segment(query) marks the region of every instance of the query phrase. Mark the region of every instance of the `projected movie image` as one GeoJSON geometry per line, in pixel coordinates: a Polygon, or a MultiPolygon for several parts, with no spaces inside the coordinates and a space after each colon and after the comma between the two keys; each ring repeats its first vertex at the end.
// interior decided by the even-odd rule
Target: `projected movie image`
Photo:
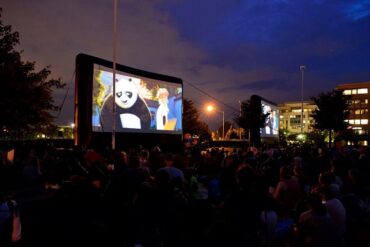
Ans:
{"type": "Polygon", "coordinates": [[[110,69],[99,65],[94,65],[93,93],[92,126],[94,132],[111,132],[113,124],[113,102],[115,103],[116,111],[114,118],[116,132],[173,133],[181,133],[182,127],[182,85],[180,84],[151,79],[121,72],[116,72],[115,89],[115,94],[113,97],[113,88],[112,84],[113,78],[113,74],[110,69]]]}
{"type": "Polygon", "coordinates": [[[264,114],[269,114],[266,119],[265,126],[264,128],[261,128],[261,136],[264,137],[274,136],[278,136],[278,132],[279,128],[278,123],[279,123],[277,107],[264,101],[261,102],[262,106],[262,110],[264,114]]]}

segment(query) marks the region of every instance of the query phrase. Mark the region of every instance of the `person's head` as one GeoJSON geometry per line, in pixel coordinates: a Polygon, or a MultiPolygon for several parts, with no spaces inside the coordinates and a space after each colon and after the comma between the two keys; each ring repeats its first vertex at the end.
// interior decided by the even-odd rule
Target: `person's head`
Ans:
{"type": "Polygon", "coordinates": [[[243,165],[240,165],[237,171],[236,178],[241,190],[247,190],[251,189],[254,182],[255,175],[255,171],[254,170],[251,166],[246,164],[241,164],[243,165]]]}
{"type": "Polygon", "coordinates": [[[303,171],[302,172],[302,168],[300,164],[295,164],[293,168],[293,172],[295,176],[299,176],[302,175],[303,171]]]}
{"type": "Polygon", "coordinates": [[[322,203],[323,198],[322,197],[320,194],[316,193],[312,193],[308,195],[307,200],[308,205],[311,210],[313,210],[314,213],[320,215],[325,215],[327,212],[326,206],[322,203]]]}
{"type": "Polygon", "coordinates": [[[289,169],[285,166],[282,166],[280,169],[279,173],[280,177],[280,179],[289,179],[290,175],[289,173],[289,169]]]}
{"type": "Polygon", "coordinates": [[[355,168],[351,168],[353,169],[348,170],[348,182],[354,184],[359,182],[360,174],[359,175],[359,170],[355,168]]]}
{"type": "Polygon", "coordinates": [[[155,146],[152,151],[154,152],[152,153],[161,153],[161,150],[159,146],[155,146]]]}
{"type": "Polygon", "coordinates": [[[140,151],[139,157],[143,159],[147,159],[146,160],[148,159],[150,154],[148,150],[146,149],[144,149],[140,151]]]}
{"type": "Polygon", "coordinates": [[[322,185],[329,185],[333,182],[333,178],[331,173],[329,172],[322,172],[324,173],[320,173],[319,178],[319,184],[322,185]]]}
{"type": "Polygon", "coordinates": [[[164,163],[165,161],[165,166],[168,167],[172,167],[174,162],[174,158],[173,154],[168,154],[165,156],[164,163]]]}
{"type": "Polygon", "coordinates": [[[170,176],[168,172],[165,170],[158,170],[155,175],[155,182],[159,189],[160,188],[167,188],[169,185],[170,180],[170,176]]]}
{"type": "Polygon", "coordinates": [[[139,167],[140,166],[139,157],[134,155],[133,155],[129,156],[129,158],[128,167],[134,169],[139,167]]]}
{"type": "Polygon", "coordinates": [[[119,156],[120,156],[121,159],[123,163],[127,165],[128,161],[128,155],[125,151],[121,151],[119,156]]]}
{"type": "Polygon", "coordinates": [[[335,197],[335,196],[332,190],[329,186],[324,186],[320,187],[318,191],[324,198],[326,200],[334,199],[335,197]]]}
{"type": "Polygon", "coordinates": [[[292,160],[292,164],[293,166],[298,165],[302,165],[302,158],[299,156],[295,156],[292,160]]]}
{"type": "Polygon", "coordinates": [[[139,160],[141,165],[142,163],[142,165],[147,163],[149,158],[150,153],[149,152],[148,150],[144,149],[139,153],[139,160]]]}

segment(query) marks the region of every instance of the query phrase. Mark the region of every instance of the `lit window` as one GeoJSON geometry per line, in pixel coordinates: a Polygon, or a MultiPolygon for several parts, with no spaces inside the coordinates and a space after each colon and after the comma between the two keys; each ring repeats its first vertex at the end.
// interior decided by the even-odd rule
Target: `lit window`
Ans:
{"type": "Polygon", "coordinates": [[[367,114],[368,113],[368,109],[358,109],[354,110],[351,110],[350,113],[353,114],[358,115],[367,114]]]}
{"type": "Polygon", "coordinates": [[[361,119],[361,124],[363,125],[367,125],[368,123],[368,119],[361,119]]]}
{"type": "Polygon", "coordinates": [[[351,90],[344,90],[343,93],[345,95],[351,95],[351,90]]]}
{"type": "Polygon", "coordinates": [[[352,89],[351,95],[352,94],[357,94],[357,89],[352,89]]]}
{"type": "Polygon", "coordinates": [[[359,119],[355,119],[355,124],[361,124],[361,120],[359,119]]]}
{"type": "Polygon", "coordinates": [[[350,124],[354,124],[356,122],[352,119],[350,119],[349,122],[350,124]]]}
{"type": "Polygon", "coordinates": [[[366,88],[360,88],[362,89],[358,89],[357,92],[359,94],[367,94],[368,93],[368,89],[366,88]]]}

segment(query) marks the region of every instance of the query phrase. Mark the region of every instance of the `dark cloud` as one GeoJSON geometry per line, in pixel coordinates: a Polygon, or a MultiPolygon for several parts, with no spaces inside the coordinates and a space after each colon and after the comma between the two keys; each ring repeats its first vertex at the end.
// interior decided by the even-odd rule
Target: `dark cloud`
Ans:
{"type": "Polygon", "coordinates": [[[233,85],[229,87],[225,86],[224,91],[248,90],[257,90],[257,91],[269,89],[276,90],[280,91],[280,90],[284,91],[288,89],[290,85],[286,80],[280,79],[273,79],[269,80],[255,81],[244,83],[233,85]]]}
{"type": "MultiPolygon", "coordinates": [[[[119,2],[118,18],[117,61],[122,64],[142,69],[176,76],[184,79],[184,96],[194,100],[199,108],[208,101],[214,100],[186,83],[190,82],[226,104],[238,109],[238,100],[248,99],[253,93],[275,102],[300,100],[300,64],[308,66],[305,75],[305,99],[331,89],[337,84],[344,82],[369,81],[370,75],[369,59],[370,55],[370,0],[314,0],[310,1],[298,0],[247,1],[239,0],[228,1],[220,0],[161,0],[149,1],[123,0],[119,2]]],[[[2,2],[4,23],[12,25],[14,29],[20,32],[21,46],[25,60],[37,61],[37,69],[51,64],[54,78],[61,76],[73,89],[74,60],[76,55],[81,52],[111,60],[112,54],[112,1],[84,0],[67,1],[47,0],[19,1],[20,0],[2,2]]],[[[73,120],[73,94],[70,92],[59,121],[67,123],[73,120]]],[[[56,102],[61,102],[66,91],[56,92],[56,102]]]]}

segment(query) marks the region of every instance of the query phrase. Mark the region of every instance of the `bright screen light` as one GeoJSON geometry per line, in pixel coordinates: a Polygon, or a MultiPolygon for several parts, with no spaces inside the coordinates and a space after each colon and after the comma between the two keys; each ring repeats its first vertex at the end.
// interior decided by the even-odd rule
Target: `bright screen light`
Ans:
{"type": "Polygon", "coordinates": [[[177,134],[181,134],[182,130],[182,84],[178,83],[156,80],[151,78],[138,76],[120,71],[116,71],[115,97],[113,97],[113,88],[112,84],[113,78],[113,74],[111,69],[100,65],[94,64],[92,106],[92,129],[96,132],[112,132],[112,118],[113,100],[116,107],[115,122],[115,132],[122,132],[160,133],[177,134]]]}
{"type": "Polygon", "coordinates": [[[262,100],[261,102],[262,106],[262,110],[264,114],[270,113],[269,114],[266,119],[265,126],[264,128],[261,128],[261,137],[269,137],[278,136],[279,132],[279,120],[277,107],[262,100]]]}

